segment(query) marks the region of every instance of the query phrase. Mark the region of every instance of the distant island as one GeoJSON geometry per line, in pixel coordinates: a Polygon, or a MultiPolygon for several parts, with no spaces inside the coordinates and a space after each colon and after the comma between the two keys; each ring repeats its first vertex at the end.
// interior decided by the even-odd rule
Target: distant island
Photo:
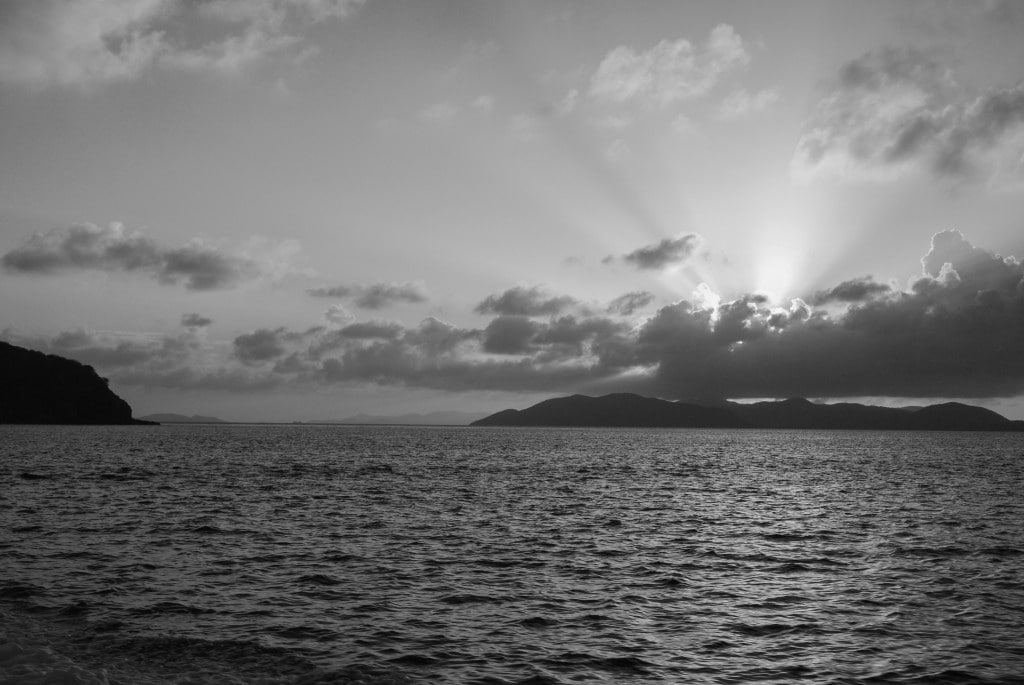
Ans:
{"type": "Polygon", "coordinates": [[[138,417],[143,420],[160,423],[193,423],[204,424],[229,423],[225,420],[215,417],[210,416],[194,415],[190,416],[173,413],[155,413],[138,417]]]}
{"type": "Polygon", "coordinates": [[[0,424],[93,424],[116,425],[148,424],[152,422],[133,418],[131,406],[108,388],[107,380],[99,376],[92,367],[69,359],[0,342],[0,424]]]}
{"type": "Polygon", "coordinates": [[[920,407],[892,408],[851,403],[819,404],[800,398],[744,404],[728,401],[705,404],[669,401],[626,393],[619,393],[596,397],[580,395],[550,399],[522,410],[507,409],[474,422],[473,426],[645,427],[820,429],[915,430],[986,431],[1024,431],[1024,421],[1013,421],[985,408],[953,402],[920,407]]]}
{"type": "Polygon", "coordinates": [[[488,416],[484,412],[438,411],[427,413],[412,413],[397,415],[374,415],[360,414],[337,420],[317,421],[314,423],[356,425],[433,425],[464,426],[488,416]]]}

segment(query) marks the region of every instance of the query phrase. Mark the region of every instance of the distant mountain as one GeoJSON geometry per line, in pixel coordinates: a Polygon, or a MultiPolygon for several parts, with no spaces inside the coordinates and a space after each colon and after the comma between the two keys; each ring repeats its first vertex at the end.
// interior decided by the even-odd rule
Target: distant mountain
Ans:
{"type": "Polygon", "coordinates": [[[988,431],[1024,431],[1024,421],[1011,421],[995,412],[979,407],[953,402],[923,407],[903,408],[878,407],[853,403],[816,404],[802,398],[747,404],[726,402],[711,406],[669,401],[621,393],[595,397],[579,395],[547,400],[523,410],[505,410],[470,424],[476,426],[708,427],[803,429],[938,430],[988,431]]]}
{"type": "Polygon", "coordinates": [[[523,410],[508,409],[474,422],[473,426],[535,426],[636,427],[715,427],[728,428],[751,427],[750,423],[728,409],[667,401],[625,393],[595,397],[580,395],[546,400],[523,410]]]}
{"type": "Polygon", "coordinates": [[[140,419],[161,423],[229,423],[219,418],[209,416],[195,415],[189,416],[173,413],[157,413],[145,415],[140,419]]]}
{"type": "Polygon", "coordinates": [[[467,425],[488,415],[484,412],[441,411],[426,413],[413,413],[398,415],[374,415],[360,414],[335,421],[322,421],[317,423],[327,423],[367,425],[467,425]]]}
{"type": "Polygon", "coordinates": [[[106,379],[100,377],[93,368],[73,360],[0,342],[0,423],[17,424],[141,424],[149,422],[133,419],[130,405],[108,388],[106,379]]]}

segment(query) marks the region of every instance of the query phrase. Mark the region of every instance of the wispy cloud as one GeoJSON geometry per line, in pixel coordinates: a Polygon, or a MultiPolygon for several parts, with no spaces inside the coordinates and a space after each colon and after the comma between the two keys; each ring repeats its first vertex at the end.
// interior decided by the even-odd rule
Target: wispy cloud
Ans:
{"type": "Polygon", "coordinates": [[[309,45],[303,34],[309,25],[350,14],[364,0],[207,0],[199,3],[188,0],[78,0],[36,0],[24,3],[5,3],[0,10],[0,80],[37,89],[56,86],[87,87],[133,79],[153,67],[233,71],[270,55],[287,53],[298,56],[308,53],[309,45]]]}
{"type": "Polygon", "coordinates": [[[672,41],[664,40],[647,50],[638,52],[626,46],[616,47],[605,56],[591,79],[589,94],[598,99],[614,103],[639,102],[660,107],[705,95],[727,72],[746,66],[750,61],[750,55],[742,39],[730,25],[720,24],[714,28],[704,46],[700,47],[683,38],[672,41]]]}
{"type": "Polygon", "coordinates": [[[499,294],[490,295],[477,305],[475,312],[482,314],[494,314],[512,316],[540,316],[557,315],[579,305],[579,301],[572,297],[565,295],[555,295],[540,286],[515,286],[499,294]]]}
{"type": "Polygon", "coordinates": [[[618,260],[638,269],[647,270],[656,270],[688,261],[703,244],[704,240],[700,235],[691,233],[677,236],[673,238],[666,238],[655,244],[641,247],[619,257],[609,256],[602,261],[608,265],[618,260]]]}
{"type": "Polygon", "coordinates": [[[743,118],[765,110],[772,106],[779,98],[779,92],[774,89],[764,89],[752,92],[744,88],[737,88],[728,94],[719,104],[717,108],[717,114],[719,118],[729,120],[743,118]]]}
{"type": "Polygon", "coordinates": [[[426,302],[428,298],[423,284],[412,282],[377,282],[368,284],[342,285],[309,289],[308,293],[314,297],[351,298],[355,306],[364,309],[380,309],[399,302],[412,303],[426,302]]]}

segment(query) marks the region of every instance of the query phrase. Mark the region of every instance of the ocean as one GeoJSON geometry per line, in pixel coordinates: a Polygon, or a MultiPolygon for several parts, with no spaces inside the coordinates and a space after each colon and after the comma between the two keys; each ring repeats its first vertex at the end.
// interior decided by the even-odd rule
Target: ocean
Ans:
{"type": "Polygon", "coordinates": [[[566,429],[241,425],[169,425],[129,427],[0,426],[0,683],[473,683],[1024,683],[1024,434],[656,429],[566,429]]]}

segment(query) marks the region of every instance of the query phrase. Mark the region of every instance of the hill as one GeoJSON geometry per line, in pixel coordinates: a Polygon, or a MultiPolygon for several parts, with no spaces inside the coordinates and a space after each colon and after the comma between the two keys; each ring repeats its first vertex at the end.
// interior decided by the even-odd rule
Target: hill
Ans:
{"type": "Polygon", "coordinates": [[[142,424],[150,422],[133,419],[130,405],[108,388],[106,379],[100,377],[92,367],[59,356],[47,354],[0,342],[0,423],[17,424],[142,424]]]}
{"type": "Polygon", "coordinates": [[[508,409],[472,423],[475,426],[536,426],[637,427],[720,427],[724,428],[747,427],[752,425],[728,409],[673,402],[626,393],[620,393],[596,397],[577,395],[547,400],[523,410],[508,409]]]}
{"type": "Polygon", "coordinates": [[[989,409],[953,402],[922,407],[900,408],[880,407],[854,403],[816,404],[802,398],[746,404],[725,402],[712,406],[670,401],[623,393],[595,397],[577,395],[547,400],[522,410],[505,410],[470,424],[476,426],[683,427],[730,428],[912,430],[1008,431],[1024,431],[1024,421],[1012,421],[989,409]]]}

